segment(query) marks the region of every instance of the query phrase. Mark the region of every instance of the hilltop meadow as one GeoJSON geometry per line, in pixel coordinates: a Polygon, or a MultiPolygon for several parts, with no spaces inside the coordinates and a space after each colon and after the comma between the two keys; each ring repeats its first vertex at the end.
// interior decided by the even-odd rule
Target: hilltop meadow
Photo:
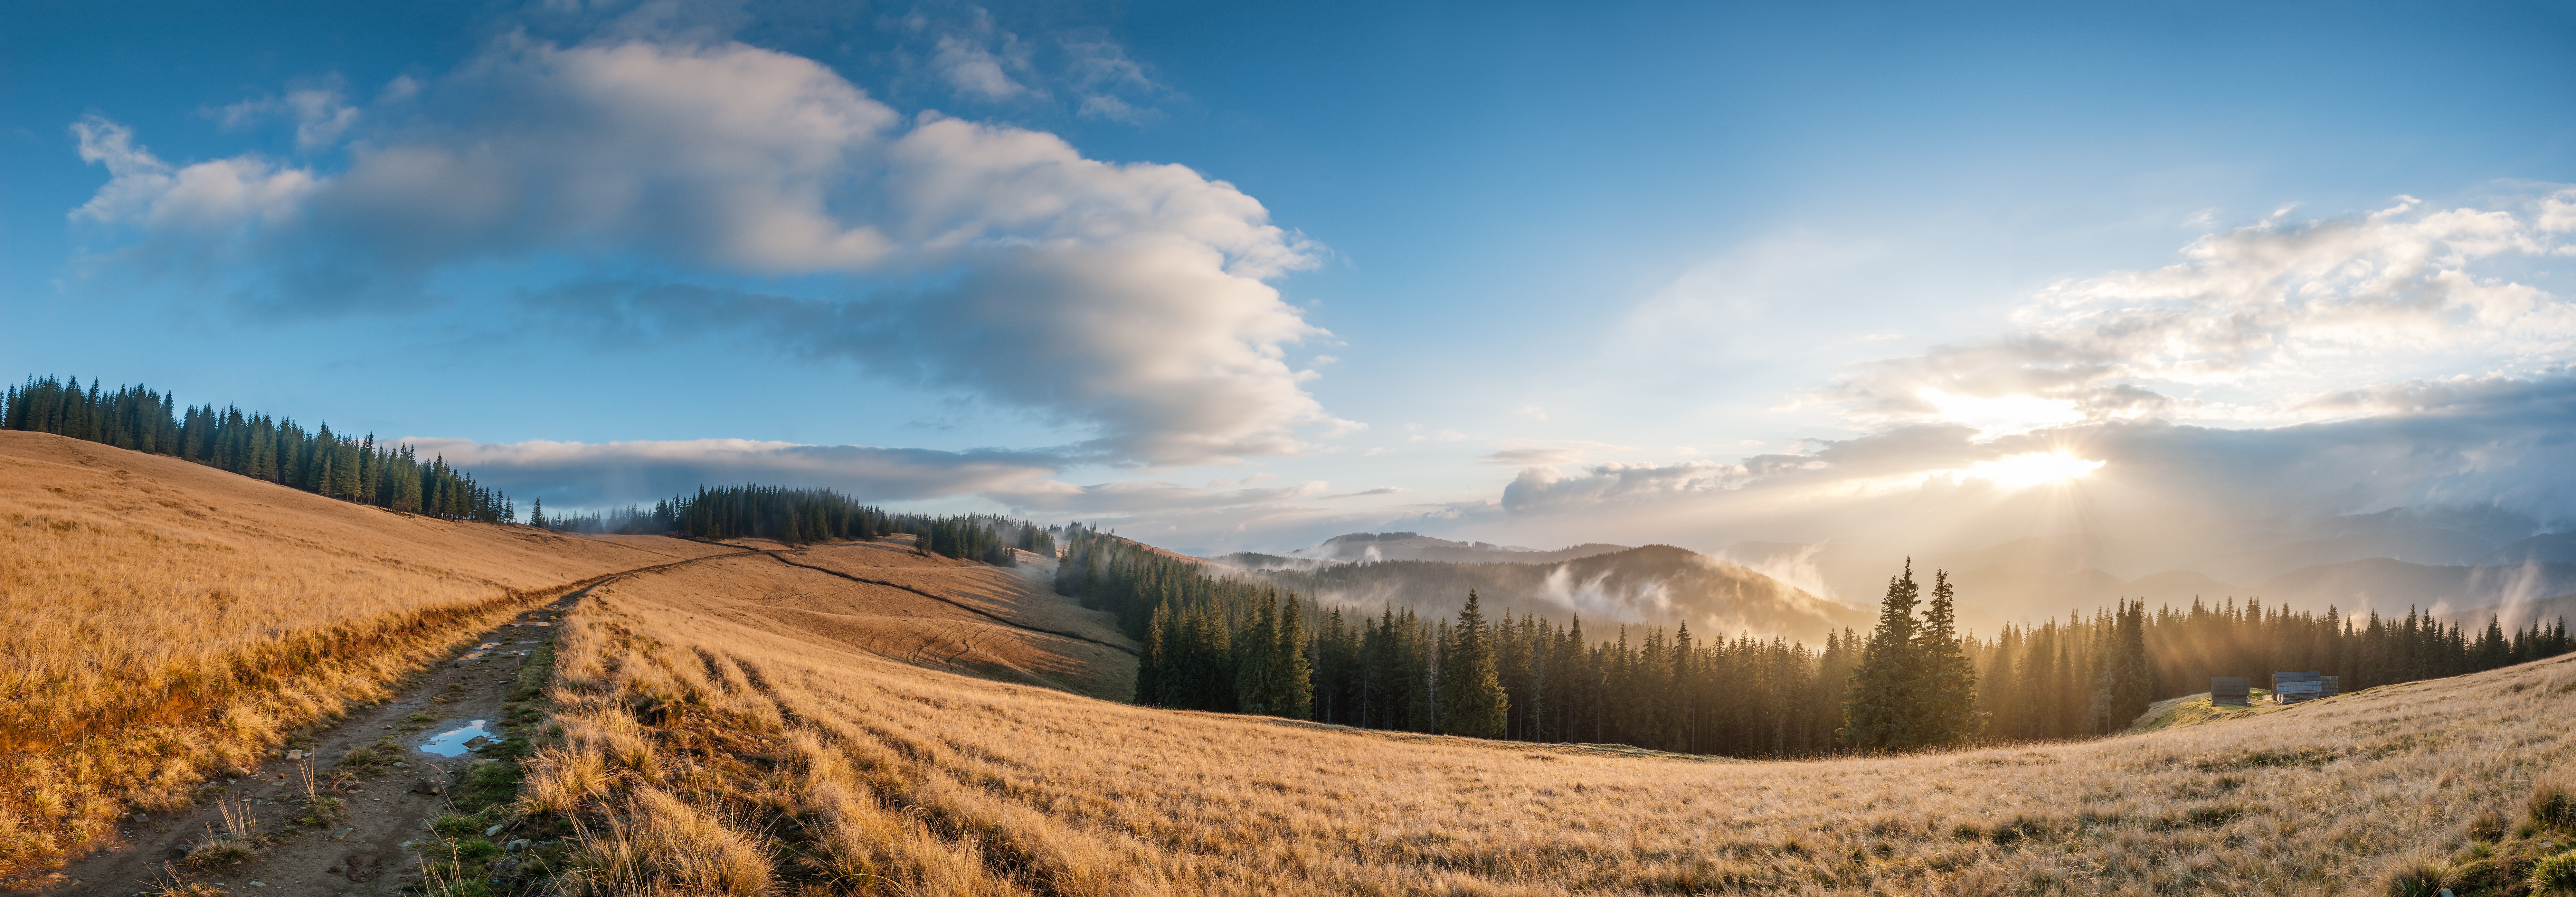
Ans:
{"type": "Polygon", "coordinates": [[[2561,781],[2576,753],[2563,721],[2576,716],[2576,656],[2370,690],[2245,718],[2091,741],[1799,762],[1729,761],[1593,745],[1543,745],[1348,729],[1282,720],[1143,708],[929,671],[809,636],[712,617],[709,596],[643,579],[607,587],[570,618],[554,699],[563,742],[533,760],[523,811],[583,822],[590,835],[560,867],[565,880],[597,893],[1053,894],[2072,893],[2330,894],[2437,879],[2471,892],[2523,893],[2543,840],[2576,837],[2576,816],[2561,781]]]}

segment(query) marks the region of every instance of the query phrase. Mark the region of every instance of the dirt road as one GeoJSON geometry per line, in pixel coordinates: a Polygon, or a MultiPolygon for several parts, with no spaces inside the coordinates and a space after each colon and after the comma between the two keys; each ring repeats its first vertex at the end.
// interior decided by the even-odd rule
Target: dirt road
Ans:
{"type": "MultiPolygon", "coordinates": [[[[238,897],[390,897],[421,881],[422,859],[410,846],[436,840],[430,823],[515,782],[514,760],[542,718],[545,668],[556,628],[564,613],[598,586],[632,575],[731,555],[718,555],[607,575],[548,605],[486,632],[467,649],[400,685],[392,701],[358,710],[324,733],[291,741],[255,768],[238,768],[208,780],[196,805],[179,814],[131,814],[110,842],[59,870],[9,883],[16,894],[125,896],[212,893],[176,889],[183,884],[207,886],[238,897]],[[306,761],[287,759],[290,749],[310,753],[315,795],[338,799],[340,813],[316,815],[305,785],[306,761]],[[227,862],[189,855],[211,841],[248,841],[245,858],[227,862]]],[[[497,844],[512,840],[506,830],[493,836],[497,844]]]]}

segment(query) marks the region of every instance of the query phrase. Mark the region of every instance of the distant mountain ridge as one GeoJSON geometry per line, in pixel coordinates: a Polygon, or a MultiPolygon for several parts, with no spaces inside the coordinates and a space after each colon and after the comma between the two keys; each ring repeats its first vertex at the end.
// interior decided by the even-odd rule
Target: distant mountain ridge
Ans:
{"type": "MultiPolygon", "coordinates": [[[[2331,606],[2352,615],[2404,616],[2410,609],[2437,614],[2497,615],[2527,623],[2532,603],[2576,592],[2576,533],[2529,536],[2527,520],[2517,528],[2483,515],[2391,511],[2343,518],[2293,532],[2246,534],[2237,550],[2209,553],[2190,565],[2127,578],[2105,570],[2115,553],[2067,539],[2023,538],[1975,549],[1913,555],[1916,568],[1946,569],[1959,589],[1963,619],[1982,631],[1995,622],[2032,620],[2103,608],[2125,598],[2182,607],[2197,599],[2214,604],[2233,599],[2321,612],[2331,606]]],[[[1875,596],[1905,559],[1898,551],[1837,544],[1737,543],[1719,554],[1851,603],[1875,596]]]]}
{"type": "Polygon", "coordinates": [[[1209,559],[1247,569],[1291,569],[1326,564],[1408,560],[1459,563],[1553,563],[1591,556],[1631,550],[1629,546],[1593,542],[1550,551],[1480,542],[1456,542],[1409,532],[1355,533],[1334,537],[1316,546],[1293,550],[1284,555],[1238,552],[1209,559]]]}
{"type": "MultiPolygon", "coordinates": [[[[2246,601],[2319,612],[2331,607],[2353,616],[2402,617],[2412,610],[2479,627],[2492,615],[2509,627],[2576,615],[2576,533],[2531,534],[2539,525],[2527,518],[2490,508],[2430,509],[2399,508],[2266,531],[2216,535],[2179,558],[2126,556],[2122,546],[2088,545],[2076,539],[2029,537],[1968,549],[1924,552],[1870,544],[1739,542],[1706,557],[1668,546],[1649,546],[1731,566],[1837,608],[1873,605],[1910,554],[1919,573],[1946,569],[1959,592],[1961,625],[1974,631],[2107,608],[2124,599],[2178,607],[2246,601]],[[2129,577],[2111,571],[2159,562],[2176,565],[2129,577]]],[[[1312,573],[1339,564],[1427,563],[1550,566],[1606,556],[1627,558],[1600,569],[1573,567],[1564,575],[1599,580],[1606,593],[1642,588],[1650,578],[1625,572],[1628,567],[1669,568],[1625,546],[1591,543],[1551,551],[1435,538],[1412,532],[1351,533],[1284,554],[1241,552],[1212,559],[1245,570],[1312,573]]],[[[1577,608],[1573,590],[1531,590],[1507,575],[1468,576],[1430,576],[1430,580],[1491,581],[1506,598],[1538,608],[1577,608]]],[[[1795,613],[1719,613],[1725,601],[1690,610],[1792,629],[1813,624],[1795,613]]],[[[1367,592],[1399,578],[1395,569],[1365,576],[1347,570],[1332,575],[1367,592]]],[[[1614,601],[1600,606],[1641,620],[1651,614],[1614,601]]]]}
{"type": "MultiPolygon", "coordinates": [[[[1621,625],[1688,626],[1700,637],[1779,636],[1816,647],[1828,633],[1869,626],[1871,614],[1803,590],[1741,565],[1667,545],[1651,545],[1546,562],[1390,560],[1268,568],[1258,573],[1284,588],[1366,614],[1388,604],[1439,617],[1453,615],[1469,590],[1477,591],[1488,614],[1534,613],[1562,623],[1577,616],[1594,632],[1621,625]]],[[[1558,555],[1564,552],[1520,552],[1517,557],[1558,555]]]]}

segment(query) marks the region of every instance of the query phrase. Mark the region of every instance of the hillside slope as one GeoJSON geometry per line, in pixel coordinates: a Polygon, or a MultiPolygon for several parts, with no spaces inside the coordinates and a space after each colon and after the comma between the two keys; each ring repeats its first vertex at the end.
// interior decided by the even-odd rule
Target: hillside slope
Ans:
{"type": "Polygon", "coordinates": [[[825,545],[794,549],[745,541],[733,543],[768,549],[763,555],[720,559],[626,578],[593,591],[594,600],[654,608],[656,613],[756,629],[778,638],[803,641],[820,650],[853,650],[919,667],[1053,688],[1110,700],[1126,700],[1134,693],[1135,642],[1118,632],[1105,613],[1084,610],[1012,570],[913,552],[908,536],[885,542],[825,545]]]}
{"type": "Polygon", "coordinates": [[[575,536],[516,526],[447,521],[343,502],[183,461],[40,433],[0,430],[0,697],[0,875],[24,871],[84,852],[128,810],[181,811],[212,771],[252,765],[291,732],[325,726],[354,707],[383,701],[405,679],[516,614],[614,574],[630,574],[596,591],[622,601],[658,600],[707,621],[793,635],[806,650],[859,652],[946,670],[1124,700],[1133,690],[1135,645],[1104,618],[1047,589],[1053,559],[1023,553],[1020,569],[1001,568],[916,553],[908,540],[795,548],[751,541],[735,545],[646,536],[575,536]]]}
{"type": "Polygon", "coordinates": [[[2296,705],[2262,715],[2095,741],[1888,758],[1756,763],[1350,730],[1277,720],[1146,709],[923,670],[762,619],[691,618],[650,601],[616,598],[584,605],[564,637],[564,749],[538,760],[530,807],[588,822],[574,871],[621,892],[881,889],[893,893],[1081,895],[1443,893],[2344,893],[2430,849],[2447,849],[2485,811],[2514,814],[2537,778],[2576,760],[2564,719],[2576,717],[2576,657],[2296,705]],[[690,863],[639,862],[650,856],[690,856],[690,863]]]}
{"type": "Polygon", "coordinates": [[[499,618],[601,575],[738,549],[653,537],[579,538],[516,527],[446,521],[346,503],[185,462],[41,433],[0,430],[0,696],[0,872],[20,869],[83,844],[129,805],[164,806],[181,801],[209,769],[254,756],[291,728],[334,716],[351,702],[377,699],[386,684],[499,618]]]}

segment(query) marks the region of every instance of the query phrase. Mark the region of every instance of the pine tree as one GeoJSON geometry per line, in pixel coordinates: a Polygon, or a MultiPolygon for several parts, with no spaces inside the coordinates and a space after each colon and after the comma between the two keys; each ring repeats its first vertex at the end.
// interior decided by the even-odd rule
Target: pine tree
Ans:
{"type": "Polygon", "coordinates": [[[1271,672],[1274,678],[1273,692],[1270,702],[1273,714],[1285,718],[1303,720],[1315,718],[1312,670],[1307,653],[1308,641],[1299,600],[1291,593],[1282,611],[1278,624],[1271,672]]]}
{"type": "Polygon", "coordinates": [[[2133,604],[2123,601],[2111,624],[2109,634],[2099,642],[2090,728],[2094,734],[2112,734],[2124,729],[2153,703],[2155,693],[2152,673],[2144,641],[2144,618],[2143,601],[2133,604]]]}
{"type": "Polygon", "coordinates": [[[1163,634],[1168,615],[1168,605],[1158,605],[1154,611],[1143,649],[1139,654],[1137,675],[1132,702],[1144,706],[1158,706],[1160,702],[1160,673],[1165,663],[1163,634]]]}
{"type": "Polygon", "coordinates": [[[1909,748],[1920,669],[1916,656],[1914,609],[1919,602],[1919,585],[1913,580],[1909,558],[1901,576],[1891,578],[1877,625],[1862,651],[1843,701],[1844,722],[1836,737],[1846,747],[1862,750],[1887,750],[1909,748]]]}
{"type": "Polygon", "coordinates": [[[1445,734],[1487,738],[1503,736],[1508,718],[1508,702],[1500,679],[1492,632],[1482,615],[1478,596],[1472,589],[1455,626],[1450,630],[1442,660],[1439,691],[1439,732],[1445,734]]]}
{"type": "Polygon", "coordinates": [[[1944,570],[1936,570],[1934,591],[1921,626],[1915,633],[1913,649],[1922,685],[1907,746],[1943,746],[1956,744],[1983,726],[1976,709],[1977,675],[1974,663],[1967,655],[1956,631],[1954,593],[1944,570]]]}
{"type": "Polygon", "coordinates": [[[1255,605],[1253,622],[1234,640],[1236,705],[1245,713],[1278,715],[1275,705],[1279,695],[1277,661],[1279,638],[1276,595],[1272,593],[1255,605]]]}

